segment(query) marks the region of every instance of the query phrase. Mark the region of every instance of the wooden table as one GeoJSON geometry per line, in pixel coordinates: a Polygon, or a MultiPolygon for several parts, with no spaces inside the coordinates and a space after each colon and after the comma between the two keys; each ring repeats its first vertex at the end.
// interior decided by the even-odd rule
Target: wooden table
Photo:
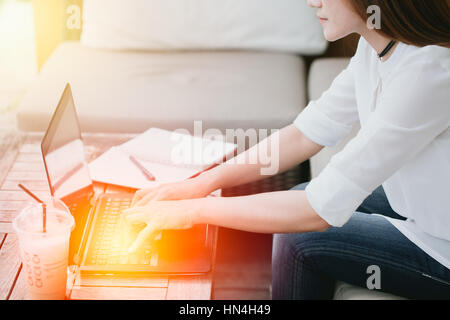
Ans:
{"type": "MultiPolygon", "coordinates": [[[[17,237],[12,228],[12,222],[14,218],[30,201],[29,197],[18,187],[18,183],[22,183],[27,186],[38,195],[45,197],[48,193],[48,188],[40,151],[40,142],[43,134],[27,134],[16,132],[11,132],[0,134],[0,299],[26,299],[26,284],[19,255],[19,245],[17,237]]],[[[158,300],[171,299],[192,299],[205,300],[211,298],[213,276],[213,270],[207,274],[195,276],[167,276],[163,275],[153,276],[125,277],[103,276],[85,276],[69,274],[67,292],[67,299],[154,299],[158,300]]],[[[134,136],[129,134],[88,134],[83,136],[88,160],[93,160],[112,146],[125,142],[134,136]]],[[[96,192],[132,192],[128,189],[99,184],[95,184],[96,192]]],[[[217,241],[217,228],[215,228],[215,241],[217,241]]],[[[215,261],[215,249],[213,257],[215,261]]]]}

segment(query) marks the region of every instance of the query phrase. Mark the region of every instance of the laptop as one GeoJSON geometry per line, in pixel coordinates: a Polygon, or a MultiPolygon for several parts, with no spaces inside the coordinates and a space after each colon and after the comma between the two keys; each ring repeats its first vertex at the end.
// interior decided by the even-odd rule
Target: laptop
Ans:
{"type": "Polygon", "coordinates": [[[75,220],[75,227],[71,235],[69,253],[69,263],[77,266],[82,273],[107,274],[138,273],[189,274],[205,273],[211,270],[216,229],[207,225],[197,225],[187,230],[164,230],[154,239],[150,240],[135,253],[128,253],[128,248],[145,225],[130,225],[124,222],[121,211],[130,206],[133,197],[132,193],[96,193],[90,176],[79,122],[70,86],[67,83],[41,144],[42,155],[51,195],[63,201],[69,209],[75,220]]]}

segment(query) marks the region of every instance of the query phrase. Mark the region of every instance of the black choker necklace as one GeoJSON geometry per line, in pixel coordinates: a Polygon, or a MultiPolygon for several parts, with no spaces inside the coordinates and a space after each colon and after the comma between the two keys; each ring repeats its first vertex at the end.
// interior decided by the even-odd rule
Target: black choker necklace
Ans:
{"type": "Polygon", "coordinates": [[[383,60],[383,58],[392,48],[395,44],[396,42],[395,40],[391,40],[384,50],[379,54],[378,55],[379,59],[382,60],[383,60]]]}

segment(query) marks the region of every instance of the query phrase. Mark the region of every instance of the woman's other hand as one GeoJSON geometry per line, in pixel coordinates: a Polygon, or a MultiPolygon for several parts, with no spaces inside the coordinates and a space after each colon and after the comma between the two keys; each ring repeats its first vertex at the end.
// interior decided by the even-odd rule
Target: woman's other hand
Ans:
{"type": "Polygon", "coordinates": [[[131,206],[140,206],[138,207],[146,206],[151,201],[173,200],[192,199],[205,197],[215,190],[208,181],[200,176],[198,177],[177,182],[163,184],[156,187],[138,190],[133,198],[131,206]]]}
{"type": "Polygon", "coordinates": [[[189,200],[185,201],[150,201],[144,206],[137,206],[126,209],[122,213],[123,217],[128,224],[135,224],[144,223],[146,226],[139,234],[136,239],[130,247],[128,251],[131,253],[135,251],[148,239],[152,239],[162,230],[180,230],[192,228],[195,225],[194,216],[195,211],[192,205],[189,205],[189,200]]]}

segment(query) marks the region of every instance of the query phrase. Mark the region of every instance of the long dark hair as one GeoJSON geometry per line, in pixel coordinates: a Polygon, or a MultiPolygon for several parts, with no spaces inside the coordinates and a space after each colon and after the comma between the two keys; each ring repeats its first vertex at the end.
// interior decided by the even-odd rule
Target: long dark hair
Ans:
{"type": "Polygon", "coordinates": [[[450,0],[350,0],[357,13],[366,21],[369,16],[367,12],[368,7],[372,5],[376,5],[380,8],[381,16],[381,28],[377,31],[392,39],[405,43],[421,47],[429,45],[438,45],[450,48],[450,0]]]}

